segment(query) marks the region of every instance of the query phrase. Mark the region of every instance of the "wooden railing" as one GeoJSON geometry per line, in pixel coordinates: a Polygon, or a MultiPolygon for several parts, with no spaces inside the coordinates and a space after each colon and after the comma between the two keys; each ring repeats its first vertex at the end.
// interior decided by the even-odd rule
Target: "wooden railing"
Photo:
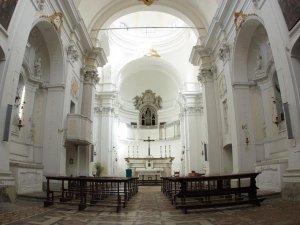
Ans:
{"type": "Polygon", "coordinates": [[[76,177],[54,176],[46,176],[47,182],[47,198],[44,204],[44,208],[52,205],[56,203],[78,204],[78,210],[84,210],[88,205],[95,206],[103,206],[116,207],[116,211],[119,212],[122,206],[125,207],[130,199],[138,192],[138,178],[128,178],[106,177],[96,178],[98,177],[76,177]]]}
{"type": "Polygon", "coordinates": [[[244,204],[253,204],[259,206],[264,199],[257,197],[257,188],[255,179],[258,173],[248,173],[246,174],[239,174],[219,176],[210,176],[188,177],[163,177],[162,186],[161,190],[171,201],[177,208],[182,209],[185,214],[188,209],[210,208],[213,207],[230,206],[244,204]]]}

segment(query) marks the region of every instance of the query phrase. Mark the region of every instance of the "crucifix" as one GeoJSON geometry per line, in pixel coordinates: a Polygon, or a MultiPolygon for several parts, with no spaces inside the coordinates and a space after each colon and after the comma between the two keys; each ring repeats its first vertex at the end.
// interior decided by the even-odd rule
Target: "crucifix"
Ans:
{"type": "Polygon", "coordinates": [[[150,143],[151,141],[155,141],[156,140],[151,140],[149,136],[148,139],[142,141],[147,142],[148,142],[148,156],[150,156],[150,143]]]}

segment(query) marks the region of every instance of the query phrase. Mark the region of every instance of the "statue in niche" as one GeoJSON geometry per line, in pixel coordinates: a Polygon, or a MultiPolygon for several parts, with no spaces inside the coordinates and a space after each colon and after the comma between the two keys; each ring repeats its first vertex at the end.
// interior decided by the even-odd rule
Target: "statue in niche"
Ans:
{"type": "Polygon", "coordinates": [[[263,65],[262,59],[262,55],[260,54],[258,54],[256,60],[256,64],[255,73],[257,73],[261,72],[263,65]]]}
{"type": "Polygon", "coordinates": [[[35,60],[34,65],[34,74],[35,78],[40,79],[42,74],[41,66],[42,68],[41,61],[41,57],[39,57],[35,60]]]}

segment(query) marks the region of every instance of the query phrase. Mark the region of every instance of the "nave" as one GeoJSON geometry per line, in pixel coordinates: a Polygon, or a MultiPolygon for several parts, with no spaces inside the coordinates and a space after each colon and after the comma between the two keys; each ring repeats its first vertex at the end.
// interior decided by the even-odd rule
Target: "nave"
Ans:
{"type": "Polygon", "coordinates": [[[120,213],[116,213],[113,208],[98,208],[89,207],[82,211],[78,212],[76,206],[64,205],[56,205],[46,208],[42,207],[42,202],[36,202],[18,199],[15,203],[4,203],[0,205],[0,224],[57,224],[55,225],[70,224],[78,225],[85,224],[144,225],[150,225],[154,224],[161,225],[248,225],[252,224],[261,225],[281,225],[286,224],[293,225],[300,224],[300,219],[298,215],[300,208],[300,203],[293,203],[283,200],[279,197],[270,198],[265,200],[261,207],[240,207],[228,209],[213,209],[189,211],[189,214],[184,214],[172,206],[167,198],[162,194],[159,186],[143,186],[139,188],[139,193],[132,198],[126,208],[122,209],[120,213]]]}

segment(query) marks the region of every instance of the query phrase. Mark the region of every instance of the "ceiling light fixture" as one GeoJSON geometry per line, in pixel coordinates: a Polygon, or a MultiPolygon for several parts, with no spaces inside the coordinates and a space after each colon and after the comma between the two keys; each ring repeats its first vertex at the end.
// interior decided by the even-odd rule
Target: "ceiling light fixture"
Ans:
{"type": "Polygon", "coordinates": [[[143,1],[144,4],[148,6],[149,6],[155,2],[153,1],[159,1],[157,0],[137,0],[139,1],[143,1]]]}

